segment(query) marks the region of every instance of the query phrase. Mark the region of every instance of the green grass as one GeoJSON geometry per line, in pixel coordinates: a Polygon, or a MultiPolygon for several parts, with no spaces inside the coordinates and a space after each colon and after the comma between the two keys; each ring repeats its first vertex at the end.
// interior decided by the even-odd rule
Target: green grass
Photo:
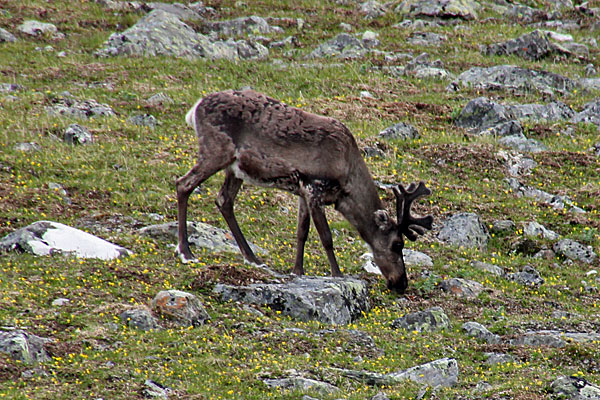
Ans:
{"type": "MultiPolygon", "coordinates": [[[[455,211],[477,212],[488,226],[496,219],[513,219],[517,230],[492,239],[486,251],[450,248],[428,236],[408,247],[426,252],[434,259],[433,277],[423,278],[424,267],[411,268],[409,293],[401,299],[388,291],[382,279],[370,279],[373,309],[360,319],[334,333],[322,333],[329,325],[297,322],[261,306],[262,318],[243,310],[239,303],[223,303],[211,293],[213,284],[233,277],[206,278],[208,270],[255,274],[235,253],[218,255],[195,249],[202,262],[190,266],[177,263],[172,244],[140,237],[127,221],[117,230],[93,233],[133,250],[136,256],[113,261],[7,254],[0,257],[0,326],[19,328],[56,341],[48,346],[53,361],[36,366],[25,365],[0,354],[0,399],[140,398],[146,378],[173,389],[176,397],[194,399],[230,399],[301,398],[304,393],[323,399],[368,399],[381,390],[391,398],[415,398],[421,389],[412,382],[392,387],[370,387],[334,373],[333,368],[363,369],[386,374],[444,357],[456,357],[460,372],[458,386],[425,393],[425,398],[471,397],[477,382],[486,381],[494,387],[481,398],[547,399],[549,384],[560,375],[578,375],[600,385],[598,343],[568,345],[565,349],[542,349],[507,345],[491,346],[467,337],[459,327],[472,319],[508,339],[529,327],[570,331],[598,331],[599,293],[586,291],[582,281],[598,286],[586,273],[595,266],[526,257],[512,250],[523,237],[522,224],[534,220],[565,236],[600,250],[598,203],[600,172],[598,158],[588,151],[600,138],[595,126],[575,125],[571,136],[564,134],[568,124],[525,124],[526,135],[544,142],[550,151],[532,155],[537,164],[531,175],[520,178],[524,184],[568,196],[589,213],[580,215],[559,211],[513,195],[505,184],[506,166],[497,154],[502,148],[493,139],[468,136],[451,121],[470,99],[483,95],[508,103],[546,103],[537,93],[482,92],[469,89],[447,93],[445,81],[391,77],[377,67],[387,63],[377,54],[354,61],[328,60],[310,61],[303,58],[320,43],[341,32],[340,22],[352,23],[356,32],[378,31],[382,50],[419,53],[426,51],[455,75],[473,66],[511,64],[560,73],[572,78],[582,77],[585,64],[569,60],[529,62],[513,57],[486,57],[477,46],[529,32],[528,27],[499,20],[493,24],[474,21],[430,29],[449,38],[441,47],[427,49],[407,44],[411,31],[393,27],[401,18],[391,13],[373,22],[363,19],[351,4],[345,6],[314,0],[245,2],[248,7],[237,7],[234,0],[206,2],[217,9],[221,19],[250,15],[302,18],[310,25],[302,30],[292,27],[279,36],[296,35],[302,45],[296,49],[272,49],[268,60],[239,62],[130,57],[97,58],[93,54],[112,33],[133,25],[143,14],[135,12],[113,12],[92,1],[0,1],[0,26],[14,33],[16,25],[30,18],[54,23],[68,36],[61,41],[20,37],[18,43],[0,43],[0,82],[22,84],[14,99],[0,93],[0,237],[42,218],[78,227],[85,218],[105,222],[117,214],[146,225],[154,223],[147,214],[159,213],[168,221],[176,220],[175,179],[192,167],[197,144],[193,133],[183,122],[184,115],[197,98],[213,91],[249,86],[303,109],[341,119],[354,132],[360,146],[379,146],[386,156],[366,160],[375,178],[386,183],[425,180],[435,193],[418,207],[419,213],[433,213],[438,223],[455,211]],[[167,289],[187,290],[199,296],[213,320],[204,326],[188,330],[163,320],[164,330],[143,333],[123,326],[117,316],[129,307],[149,304],[157,292],[167,289]],[[91,99],[111,105],[118,117],[82,121],[48,115],[45,108],[65,90],[80,100],[91,99]],[[450,330],[428,334],[391,330],[390,322],[407,313],[436,305],[442,306],[453,322],[450,330]],[[303,375],[335,384],[341,392],[328,396],[313,392],[288,392],[267,388],[262,379],[287,376],[292,368],[303,375]],[[538,288],[528,288],[470,267],[470,260],[488,261],[515,273],[528,264],[535,267],[547,282],[538,288]],[[443,294],[437,285],[441,278],[461,277],[481,282],[487,290],[474,300],[462,300],[443,294]],[[376,137],[379,131],[400,120],[414,124],[422,135],[417,141],[386,141],[376,137]],[[76,121],[90,129],[96,142],[88,146],[69,146],[60,139],[65,128],[76,121]],[[155,129],[133,126],[126,119],[138,113],[152,113],[161,123],[155,129]],[[513,355],[516,362],[493,367],[485,364],[484,352],[503,351],[513,355]],[[344,329],[360,329],[373,337],[378,350],[357,345],[344,329]],[[171,97],[173,104],[149,107],[144,100],[161,91],[171,97]],[[36,142],[42,150],[24,153],[13,148],[18,142],[36,142]],[[48,185],[52,182],[65,187],[70,203],[48,185]],[[572,313],[566,320],[550,317],[556,309],[572,313]],[[70,298],[70,303],[60,308],[51,304],[55,298],[70,298]],[[362,89],[371,92],[376,99],[360,99],[362,89]],[[51,44],[53,52],[35,50],[51,44]]],[[[236,204],[236,214],[248,239],[269,251],[265,261],[280,273],[289,271],[294,260],[296,199],[292,195],[244,185],[236,204]]],[[[338,214],[328,209],[338,259],[344,273],[362,275],[359,257],[366,250],[354,229],[338,214]]],[[[210,178],[190,200],[189,219],[226,227],[213,201],[224,177],[222,173],[210,178]]],[[[313,228],[306,247],[305,268],[310,275],[329,275],[329,266],[313,228]]],[[[558,99],[578,110],[598,93],[578,93],[558,99]]],[[[393,210],[393,194],[380,192],[388,207],[393,210]]],[[[591,62],[598,64],[598,50],[591,49],[591,62]]],[[[578,41],[589,37],[584,31],[573,33],[578,41]]],[[[481,15],[499,17],[487,9],[481,15]]]]}

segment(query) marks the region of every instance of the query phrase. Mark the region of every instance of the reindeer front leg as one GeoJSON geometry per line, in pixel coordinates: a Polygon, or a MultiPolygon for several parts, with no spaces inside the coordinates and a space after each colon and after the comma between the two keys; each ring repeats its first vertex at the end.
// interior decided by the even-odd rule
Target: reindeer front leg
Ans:
{"type": "Polygon", "coordinates": [[[310,212],[321,241],[324,248],[331,268],[332,277],[339,277],[343,276],[340,270],[334,253],[332,235],[325,215],[321,205],[313,200],[310,204],[310,212]]]}

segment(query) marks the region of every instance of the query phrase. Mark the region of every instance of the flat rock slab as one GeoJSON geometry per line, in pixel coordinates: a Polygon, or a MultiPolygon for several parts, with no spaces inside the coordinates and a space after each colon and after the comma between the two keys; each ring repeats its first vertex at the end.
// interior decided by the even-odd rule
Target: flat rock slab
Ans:
{"type": "Polygon", "coordinates": [[[468,248],[478,248],[483,249],[487,247],[490,236],[486,227],[481,221],[478,215],[471,213],[459,213],[451,216],[443,222],[443,226],[438,235],[438,239],[451,245],[468,248]]]}
{"type": "Polygon", "coordinates": [[[427,385],[433,387],[450,387],[456,385],[458,378],[458,364],[456,360],[451,358],[444,358],[410,368],[402,371],[385,374],[378,373],[364,370],[360,371],[344,369],[334,369],[337,371],[350,378],[364,382],[370,385],[380,385],[391,386],[409,380],[418,384],[427,385]]]}
{"type": "Polygon", "coordinates": [[[449,318],[441,307],[433,307],[427,310],[410,313],[393,321],[391,325],[392,328],[396,329],[400,328],[411,331],[424,332],[430,332],[450,328],[450,323],[449,318]]]}
{"type": "Polygon", "coordinates": [[[57,222],[49,221],[39,221],[15,231],[0,240],[0,250],[28,252],[37,255],[65,254],[83,258],[95,258],[108,260],[131,254],[133,253],[129,250],[83,231],[57,222]]]}
{"type": "Polygon", "coordinates": [[[152,301],[152,309],[158,314],[172,320],[177,324],[181,326],[201,326],[210,318],[203,305],[199,299],[195,295],[185,292],[177,290],[169,290],[159,292],[152,301]]]}
{"type": "Polygon", "coordinates": [[[246,286],[236,286],[220,284],[215,286],[214,292],[220,295],[223,301],[239,301],[244,303],[264,305],[300,321],[316,320],[321,322],[340,325],[347,324],[357,319],[370,308],[367,285],[364,281],[353,278],[309,277],[301,276],[284,283],[272,283],[254,284],[246,286]]]}
{"type": "MultiPolygon", "coordinates": [[[[190,245],[208,249],[215,252],[239,252],[239,248],[232,235],[229,231],[200,222],[188,222],[187,227],[190,245]]],[[[178,227],[177,222],[166,223],[148,226],[140,229],[138,233],[160,240],[173,241],[177,241],[177,231],[178,227]]],[[[264,254],[269,254],[266,250],[251,243],[250,246],[255,253],[264,254]]]]}
{"type": "Polygon", "coordinates": [[[290,377],[278,379],[265,379],[263,382],[268,386],[274,388],[278,388],[286,390],[315,391],[323,395],[334,393],[340,390],[336,387],[328,383],[307,378],[294,376],[296,377],[290,377]]]}

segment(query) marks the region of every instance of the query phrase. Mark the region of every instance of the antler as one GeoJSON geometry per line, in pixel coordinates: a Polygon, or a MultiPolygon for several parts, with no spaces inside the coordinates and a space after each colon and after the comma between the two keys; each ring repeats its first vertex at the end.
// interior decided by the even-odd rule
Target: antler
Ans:
{"type": "Polygon", "coordinates": [[[430,215],[423,217],[413,217],[410,213],[412,203],[417,199],[431,194],[431,190],[426,187],[422,180],[418,185],[413,182],[406,188],[400,184],[392,189],[397,199],[397,219],[399,231],[406,236],[409,240],[414,241],[427,230],[432,230],[433,217],[430,215]]]}

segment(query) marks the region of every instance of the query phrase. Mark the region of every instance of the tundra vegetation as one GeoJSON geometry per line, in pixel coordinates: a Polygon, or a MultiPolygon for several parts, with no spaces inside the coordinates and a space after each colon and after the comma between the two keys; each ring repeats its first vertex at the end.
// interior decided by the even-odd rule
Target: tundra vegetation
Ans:
{"type": "MultiPolygon", "coordinates": [[[[249,399],[495,398],[540,399],[556,396],[600,398],[600,283],[598,279],[600,167],[599,55],[600,7],[597,2],[527,0],[522,3],[450,1],[451,6],[435,8],[438,2],[400,1],[383,4],[348,1],[246,1],[218,0],[174,6],[105,0],[0,1],[0,239],[39,220],[54,221],[95,234],[132,252],[111,260],[3,251],[0,255],[0,343],[17,351],[0,351],[0,399],[134,398],[249,399]],[[434,229],[405,247],[429,255],[430,262],[407,263],[409,286],[403,296],[388,290],[384,280],[363,270],[365,247],[357,232],[334,209],[325,209],[333,234],[335,256],[343,273],[367,281],[371,308],[346,326],[292,319],[274,308],[222,300],[214,286],[258,283],[271,279],[269,272],[244,263],[240,253],[193,249],[198,262],[183,264],[174,255],[176,238],[141,236],[139,229],[178,218],[175,180],[193,167],[198,146],[194,132],[185,123],[184,116],[197,99],[213,92],[248,87],[310,112],[339,119],[353,132],[373,177],[380,183],[379,196],[393,216],[396,198],[385,185],[423,181],[434,192],[413,207],[418,215],[434,215],[434,229]],[[127,311],[169,303],[156,295],[172,290],[191,304],[203,303],[206,311],[186,317],[187,324],[161,317],[143,331],[128,323],[127,311]],[[459,375],[433,381],[419,366],[432,362],[459,375]],[[475,228],[456,240],[447,231],[467,226],[462,221],[475,221],[475,228]],[[32,354],[18,358],[19,345],[28,336],[32,354]]],[[[236,198],[236,216],[248,240],[266,251],[260,256],[275,273],[289,273],[295,261],[297,199],[286,192],[244,185],[236,198]]],[[[214,202],[225,176],[221,171],[190,196],[187,220],[227,228],[214,202]]],[[[304,269],[308,275],[329,276],[330,267],[314,227],[305,246],[304,269]]]]}

